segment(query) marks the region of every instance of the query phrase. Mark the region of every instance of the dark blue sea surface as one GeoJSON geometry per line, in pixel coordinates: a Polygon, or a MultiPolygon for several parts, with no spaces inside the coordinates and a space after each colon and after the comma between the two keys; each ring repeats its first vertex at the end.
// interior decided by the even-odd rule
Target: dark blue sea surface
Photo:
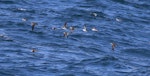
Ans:
{"type": "Polygon", "coordinates": [[[0,0],[0,76],[150,76],[150,0],[0,0]],[[69,29],[65,30],[61,29],[65,22],[67,22],[68,27],[73,26],[76,28],[71,34],[69,29]],[[31,22],[36,22],[37,24],[32,32],[31,27],[31,22]],[[114,42],[117,46],[113,51],[110,43],[114,42]],[[64,37],[63,34],[65,32],[69,32],[68,38],[64,37]],[[87,32],[82,31],[84,24],[87,28],[87,32]],[[98,31],[96,32],[91,30],[92,27],[96,27],[98,31]],[[36,50],[35,52],[32,52],[32,48],[36,50]],[[57,30],[53,30],[54,26],[57,30]]]}

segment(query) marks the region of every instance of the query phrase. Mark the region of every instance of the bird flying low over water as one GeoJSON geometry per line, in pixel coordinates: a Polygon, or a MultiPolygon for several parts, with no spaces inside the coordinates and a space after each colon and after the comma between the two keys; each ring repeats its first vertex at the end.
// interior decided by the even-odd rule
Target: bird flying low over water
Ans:
{"type": "Polygon", "coordinates": [[[122,20],[120,18],[116,18],[116,21],[121,22],[122,20]]]}
{"type": "Polygon", "coordinates": [[[50,29],[55,30],[56,30],[56,27],[53,27],[50,29]]]}
{"type": "Polygon", "coordinates": [[[27,19],[26,18],[22,18],[22,21],[27,21],[27,19]]]}
{"type": "Polygon", "coordinates": [[[35,22],[31,22],[32,30],[33,31],[36,24],[37,26],[37,23],[35,22]]]}
{"type": "Polygon", "coordinates": [[[36,52],[37,51],[34,47],[31,52],[36,52]]]}
{"type": "Polygon", "coordinates": [[[85,24],[82,30],[82,31],[87,32],[87,29],[85,24]]]}
{"type": "Polygon", "coordinates": [[[98,13],[92,13],[94,17],[95,16],[96,18],[97,14],[98,13]]]}
{"type": "Polygon", "coordinates": [[[113,41],[112,43],[110,43],[112,47],[113,52],[114,51],[116,47],[116,45],[113,41]]]}
{"type": "Polygon", "coordinates": [[[97,32],[98,30],[94,27],[90,30],[97,32]]]}
{"type": "Polygon", "coordinates": [[[65,22],[63,27],[61,28],[65,30],[67,29],[67,22],[65,22]]]}
{"type": "Polygon", "coordinates": [[[75,27],[73,26],[72,27],[71,25],[70,30],[72,33],[75,29],[75,27]]]}
{"type": "Polygon", "coordinates": [[[68,38],[69,33],[68,32],[64,32],[64,37],[68,38]]]}

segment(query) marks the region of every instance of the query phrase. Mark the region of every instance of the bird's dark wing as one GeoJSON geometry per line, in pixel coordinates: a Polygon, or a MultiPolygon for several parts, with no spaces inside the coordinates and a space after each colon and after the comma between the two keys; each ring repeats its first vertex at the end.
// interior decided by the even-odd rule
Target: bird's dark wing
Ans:
{"type": "Polygon", "coordinates": [[[32,32],[34,29],[34,24],[32,27],[32,32]]]}

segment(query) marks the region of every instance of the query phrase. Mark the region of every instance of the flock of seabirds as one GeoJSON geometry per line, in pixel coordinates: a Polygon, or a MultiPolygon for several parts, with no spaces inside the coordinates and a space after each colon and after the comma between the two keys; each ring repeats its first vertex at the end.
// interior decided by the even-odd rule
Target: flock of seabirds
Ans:
{"type": "MultiPolygon", "coordinates": [[[[65,30],[69,29],[67,30],[70,30],[70,32],[64,32],[63,35],[66,39],[67,38],[69,37],[67,36],[75,30],[75,27],[74,26],[70,26],[68,29],[67,22],[65,22],[63,26],[62,25],[61,29],[65,30]]],[[[31,28],[32,26],[31,30],[34,31],[36,25],[37,27],[38,23],[34,22],[31,22],[31,28]]],[[[111,44],[110,42],[112,49],[112,51],[114,51],[117,45],[116,43],[112,42],[111,44]]],[[[84,32],[88,32],[87,29],[86,25],[84,25],[82,31],[84,32]]],[[[94,27],[90,29],[92,30],[90,31],[96,32],[100,31],[94,27]]],[[[36,52],[37,51],[34,47],[32,50],[32,52],[36,52]]],[[[22,18],[22,21],[27,21],[27,19],[26,18],[22,18]]],[[[53,30],[54,30],[58,29],[55,27],[50,28],[53,30]]],[[[116,21],[120,21],[120,19],[116,18],[116,21]]]]}

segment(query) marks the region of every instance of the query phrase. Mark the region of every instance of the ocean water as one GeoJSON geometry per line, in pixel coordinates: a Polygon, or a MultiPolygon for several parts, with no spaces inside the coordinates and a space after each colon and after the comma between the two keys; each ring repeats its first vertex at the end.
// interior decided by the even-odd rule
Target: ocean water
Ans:
{"type": "Polygon", "coordinates": [[[150,76],[150,0],[0,0],[0,76],[150,76]],[[69,34],[68,38],[62,36],[64,32],[70,32],[69,29],[65,30],[61,29],[65,22],[67,22],[68,27],[73,26],[75,27],[75,30],[69,34]],[[35,27],[34,31],[31,30],[31,22],[39,23],[35,27]],[[110,43],[114,42],[117,46],[113,52],[112,47],[110,43]],[[91,31],[91,27],[96,27],[99,31],[97,32],[91,31]],[[84,24],[87,28],[87,32],[82,31],[84,24]],[[58,28],[55,30],[51,30],[52,27],[58,28]],[[37,52],[32,52],[33,47],[37,52]],[[21,20],[24,18],[28,20],[25,21],[21,20]]]}

